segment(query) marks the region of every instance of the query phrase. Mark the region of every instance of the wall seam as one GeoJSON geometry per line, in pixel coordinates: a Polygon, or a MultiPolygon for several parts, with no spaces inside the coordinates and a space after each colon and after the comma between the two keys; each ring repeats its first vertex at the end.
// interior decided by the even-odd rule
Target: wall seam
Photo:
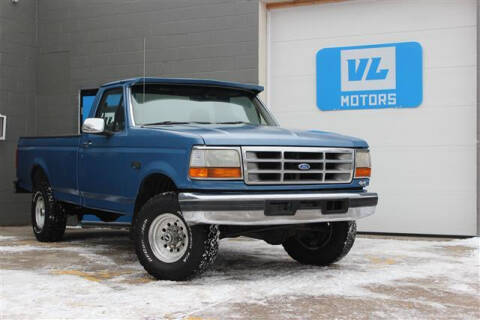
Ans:
{"type": "Polygon", "coordinates": [[[34,42],[35,49],[34,66],[35,86],[34,90],[35,93],[33,99],[34,107],[33,105],[34,113],[34,123],[33,134],[38,136],[38,63],[40,54],[39,37],[39,0],[35,0],[35,43],[34,42]]]}
{"type": "Polygon", "coordinates": [[[480,0],[477,0],[477,13],[476,17],[477,35],[477,69],[477,94],[476,98],[477,106],[477,150],[477,172],[476,174],[477,182],[476,186],[477,188],[476,192],[477,196],[477,235],[480,235],[480,154],[479,150],[480,132],[480,104],[479,100],[480,84],[480,72],[479,74],[480,57],[479,53],[480,47],[479,45],[480,39],[479,16],[480,18],[480,0]]]}

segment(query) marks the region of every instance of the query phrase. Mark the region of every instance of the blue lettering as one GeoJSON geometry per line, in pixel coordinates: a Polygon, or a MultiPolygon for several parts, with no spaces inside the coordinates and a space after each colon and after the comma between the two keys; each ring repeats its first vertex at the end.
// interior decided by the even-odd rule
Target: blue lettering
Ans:
{"type": "Polygon", "coordinates": [[[366,80],[381,80],[385,79],[389,70],[388,69],[384,69],[378,70],[378,69],[381,59],[380,57],[373,57],[375,58],[371,58],[371,64],[367,75],[366,80]]]}
{"type": "Polygon", "coordinates": [[[356,59],[349,59],[347,60],[348,64],[348,80],[351,81],[361,81],[363,76],[365,72],[368,61],[368,58],[363,58],[359,60],[358,68],[356,65],[356,59]]]}

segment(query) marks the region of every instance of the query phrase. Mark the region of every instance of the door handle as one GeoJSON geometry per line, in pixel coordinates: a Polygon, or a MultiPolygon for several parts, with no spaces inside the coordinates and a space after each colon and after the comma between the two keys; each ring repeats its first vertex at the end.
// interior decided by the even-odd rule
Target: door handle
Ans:
{"type": "Polygon", "coordinates": [[[81,146],[84,148],[88,148],[91,144],[92,146],[92,141],[84,141],[86,142],[82,142],[81,146]]]}

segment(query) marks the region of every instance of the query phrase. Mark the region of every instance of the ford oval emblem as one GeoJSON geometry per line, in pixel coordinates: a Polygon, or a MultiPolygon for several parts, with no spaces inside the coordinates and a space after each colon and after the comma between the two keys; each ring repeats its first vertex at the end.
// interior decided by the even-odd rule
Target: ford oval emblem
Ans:
{"type": "Polygon", "coordinates": [[[301,170],[308,170],[312,167],[307,163],[301,163],[298,165],[298,169],[301,170]]]}

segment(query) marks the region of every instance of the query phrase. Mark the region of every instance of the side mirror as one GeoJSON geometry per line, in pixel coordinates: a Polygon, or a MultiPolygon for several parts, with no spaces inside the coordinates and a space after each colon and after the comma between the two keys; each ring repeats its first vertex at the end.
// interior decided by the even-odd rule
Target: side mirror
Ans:
{"type": "Polygon", "coordinates": [[[84,122],[82,126],[82,131],[83,133],[96,134],[104,134],[105,132],[105,120],[102,118],[87,118],[84,122]]]}

